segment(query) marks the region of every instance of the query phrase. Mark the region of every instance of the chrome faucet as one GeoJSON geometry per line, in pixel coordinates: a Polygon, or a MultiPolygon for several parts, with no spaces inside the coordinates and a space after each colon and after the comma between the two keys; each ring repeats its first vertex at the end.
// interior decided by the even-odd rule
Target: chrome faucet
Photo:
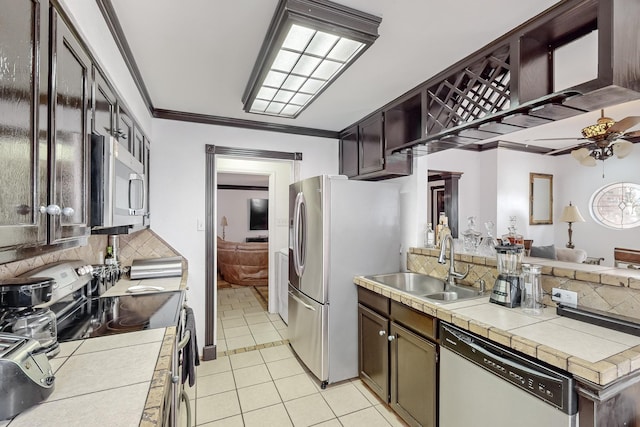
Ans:
{"type": "Polygon", "coordinates": [[[455,285],[455,279],[463,279],[469,274],[469,268],[468,264],[465,273],[459,273],[455,271],[454,256],[454,249],[453,238],[451,234],[445,234],[441,239],[440,244],[441,248],[440,253],[438,259],[438,263],[442,264],[446,264],[446,250],[447,242],[449,245],[449,254],[450,264],[448,273],[446,281],[448,285],[455,285]]]}

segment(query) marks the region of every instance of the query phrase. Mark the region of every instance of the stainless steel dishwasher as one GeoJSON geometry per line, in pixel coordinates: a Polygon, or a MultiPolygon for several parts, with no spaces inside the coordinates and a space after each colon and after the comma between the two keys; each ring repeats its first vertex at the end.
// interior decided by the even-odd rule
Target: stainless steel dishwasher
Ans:
{"type": "Polygon", "coordinates": [[[575,427],[577,423],[577,397],[573,378],[567,373],[551,368],[449,324],[442,322],[440,328],[441,349],[440,358],[440,382],[439,423],[440,427],[460,427],[464,426],[485,427],[541,427],[575,427]]]}

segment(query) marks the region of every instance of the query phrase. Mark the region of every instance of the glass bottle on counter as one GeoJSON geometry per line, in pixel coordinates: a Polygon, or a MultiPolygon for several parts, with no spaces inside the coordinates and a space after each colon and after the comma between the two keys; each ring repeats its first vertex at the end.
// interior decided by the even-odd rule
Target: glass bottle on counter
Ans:
{"type": "Polygon", "coordinates": [[[522,235],[517,232],[516,224],[517,218],[516,216],[510,216],[510,225],[508,228],[509,232],[502,236],[503,244],[507,243],[511,245],[524,245],[524,239],[523,235],[522,235]]]}
{"type": "Polygon", "coordinates": [[[425,231],[424,242],[424,246],[427,248],[433,248],[435,245],[435,233],[432,227],[432,223],[428,223],[425,231]]]}
{"type": "Polygon", "coordinates": [[[105,259],[104,261],[106,265],[111,265],[116,264],[116,260],[114,256],[113,255],[113,249],[111,245],[108,245],[106,249],[106,254],[105,259]]]}
{"type": "Polygon", "coordinates": [[[521,307],[524,313],[535,315],[540,315],[543,311],[543,293],[541,281],[541,265],[526,264],[522,264],[521,285],[522,289],[521,298],[521,307]]]}
{"type": "Polygon", "coordinates": [[[463,239],[464,248],[466,252],[470,252],[475,253],[481,240],[481,234],[476,228],[475,221],[476,223],[476,216],[468,216],[468,228],[462,233],[463,239]]]}

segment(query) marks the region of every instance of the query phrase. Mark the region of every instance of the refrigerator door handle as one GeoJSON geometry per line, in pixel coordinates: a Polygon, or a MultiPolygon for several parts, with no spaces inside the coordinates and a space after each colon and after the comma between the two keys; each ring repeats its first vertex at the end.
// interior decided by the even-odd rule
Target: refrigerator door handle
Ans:
{"type": "Polygon", "coordinates": [[[294,263],[294,267],[297,275],[300,277],[304,274],[306,255],[306,235],[307,231],[306,226],[307,221],[306,218],[306,203],[304,194],[301,192],[297,194],[295,201],[294,214],[294,249],[293,253],[294,263]]]}
{"type": "Polygon", "coordinates": [[[289,290],[289,295],[295,300],[309,310],[315,311],[315,308],[312,306],[306,303],[301,299],[293,293],[290,291],[289,290]]]}

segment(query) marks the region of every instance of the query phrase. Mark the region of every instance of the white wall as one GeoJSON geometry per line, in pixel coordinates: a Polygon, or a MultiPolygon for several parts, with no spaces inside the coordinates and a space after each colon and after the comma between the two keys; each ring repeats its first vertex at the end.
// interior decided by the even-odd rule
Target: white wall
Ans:
{"type": "Polygon", "coordinates": [[[640,149],[634,146],[634,152],[624,159],[611,158],[592,168],[582,166],[569,155],[557,156],[548,156],[505,149],[491,150],[479,153],[463,150],[448,150],[427,156],[429,169],[465,172],[459,182],[460,198],[460,231],[466,228],[466,216],[477,215],[479,225],[490,219],[496,223],[496,233],[498,237],[508,231],[509,217],[514,214],[517,218],[517,230],[528,239],[533,239],[536,246],[553,244],[557,247],[564,247],[568,241],[568,225],[558,221],[564,206],[571,202],[578,207],[586,222],[573,224],[573,243],[578,248],[586,250],[589,256],[606,258],[603,264],[613,265],[613,247],[623,247],[638,248],[640,239],[640,228],[624,230],[613,230],[597,224],[590,214],[589,202],[593,193],[603,186],[617,182],[631,182],[640,183],[640,149]],[[553,225],[528,225],[529,203],[529,172],[553,174],[553,225]]]}
{"type": "Polygon", "coordinates": [[[640,227],[624,230],[616,230],[607,228],[595,222],[590,213],[589,202],[593,193],[604,186],[618,182],[625,182],[640,183],[640,144],[635,144],[632,153],[624,159],[613,157],[603,162],[599,161],[595,167],[586,167],[581,165],[569,155],[561,156],[563,160],[554,177],[554,204],[555,240],[556,246],[564,247],[568,240],[568,224],[557,222],[563,207],[571,201],[578,208],[586,222],[572,224],[573,233],[572,240],[576,248],[580,248],[586,250],[589,256],[606,258],[603,264],[613,266],[613,252],[615,247],[630,248],[636,249],[640,248],[640,227]]]}
{"type": "Polygon", "coordinates": [[[552,244],[554,240],[554,225],[529,225],[529,172],[554,174],[556,158],[506,149],[497,149],[477,152],[467,150],[448,150],[428,155],[428,169],[445,171],[464,172],[459,181],[459,232],[467,230],[467,218],[474,215],[477,219],[476,226],[486,236],[485,222],[492,221],[496,224],[494,237],[498,237],[508,232],[510,216],[517,216],[517,230],[528,239],[533,239],[535,244],[552,244]]]}
{"type": "MultiPolygon", "coordinates": [[[[485,235],[484,223],[488,221],[496,222],[496,183],[495,150],[480,153],[467,150],[446,150],[427,155],[428,169],[435,170],[457,172],[464,172],[458,182],[459,194],[459,210],[458,229],[460,233],[467,229],[467,218],[475,215],[477,228],[485,235]]],[[[427,210],[431,213],[431,203],[427,210]]],[[[425,198],[429,195],[425,192],[425,198]]]]}
{"type": "Polygon", "coordinates": [[[204,345],[205,294],[205,264],[213,260],[205,260],[205,233],[197,229],[198,219],[205,218],[205,171],[206,161],[205,146],[209,144],[219,146],[271,150],[302,153],[303,159],[299,164],[299,179],[326,173],[335,175],[338,171],[338,140],[319,138],[218,126],[154,119],[153,126],[151,156],[151,228],[189,260],[188,295],[189,303],[194,309],[197,321],[198,342],[204,345]]]}
{"type": "Polygon", "coordinates": [[[409,247],[422,246],[422,235],[427,218],[427,199],[423,196],[426,194],[427,176],[427,162],[426,157],[414,157],[413,162],[413,174],[406,177],[391,179],[390,181],[400,184],[400,216],[401,222],[400,226],[401,240],[401,259],[399,269],[405,272],[407,267],[406,258],[406,254],[409,247]]]}
{"type": "Polygon", "coordinates": [[[222,238],[222,227],[220,223],[223,216],[227,217],[228,226],[225,229],[225,240],[235,242],[244,242],[246,237],[252,237],[268,235],[269,230],[249,230],[249,199],[255,198],[262,199],[269,199],[269,191],[243,190],[231,190],[217,189],[217,235],[222,238]]]}
{"type": "MultiPolygon", "coordinates": [[[[497,236],[507,234],[511,216],[516,216],[517,231],[527,239],[534,239],[533,246],[540,246],[554,244],[554,224],[548,225],[541,224],[535,225],[529,225],[529,191],[530,173],[553,174],[554,196],[556,195],[559,182],[556,175],[558,157],[548,156],[505,149],[497,149],[498,162],[497,166],[497,236]]],[[[553,212],[557,212],[557,205],[561,201],[554,197],[553,212]]],[[[554,223],[557,223],[557,216],[553,215],[554,223]]]]}

